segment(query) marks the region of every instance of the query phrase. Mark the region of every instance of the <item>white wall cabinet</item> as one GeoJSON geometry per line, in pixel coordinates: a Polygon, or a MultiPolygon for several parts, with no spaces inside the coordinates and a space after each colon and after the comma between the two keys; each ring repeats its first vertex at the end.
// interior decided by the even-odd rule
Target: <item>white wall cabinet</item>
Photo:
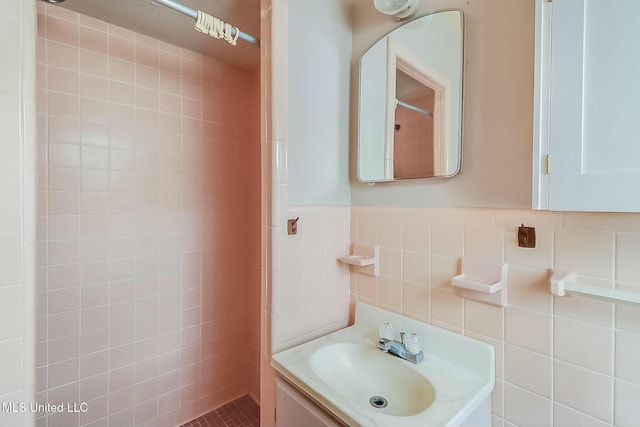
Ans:
{"type": "Polygon", "coordinates": [[[613,2],[598,0],[536,0],[536,46],[533,177],[533,208],[563,211],[640,211],[640,77],[640,2],[636,0],[617,0],[613,2]]]}

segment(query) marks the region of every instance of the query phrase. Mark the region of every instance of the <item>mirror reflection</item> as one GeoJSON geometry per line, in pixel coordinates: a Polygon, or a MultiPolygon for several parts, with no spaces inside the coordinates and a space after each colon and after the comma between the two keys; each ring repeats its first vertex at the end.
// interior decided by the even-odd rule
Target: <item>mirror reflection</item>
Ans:
{"type": "Polygon", "coordinates": [[[462,62],[462,13],[458,11],[446,11],[420,17],[396,29],[380,40],[361,57],[360,76],[358,163],[358,178],[365,182],[389,181],[403,179],[453,176],[459,171],[461,150],[462,62]]]}
{"type": "Polygon", "coordinates": [[[417,178],[435,175],[434,158],[435,143],[440,139],[434,135],[434,118],[435,90],[412,78],[413,77],[397,68],[396,73],[396,99],[394,127],[394,133],[393,170],[395,179],[417,178]]]}

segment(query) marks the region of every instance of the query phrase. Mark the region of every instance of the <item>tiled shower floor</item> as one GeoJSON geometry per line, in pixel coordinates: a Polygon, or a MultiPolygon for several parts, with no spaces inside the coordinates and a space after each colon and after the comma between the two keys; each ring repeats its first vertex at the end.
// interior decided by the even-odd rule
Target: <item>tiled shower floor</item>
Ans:
{"type": "Polygon", "coordinates": [[[217,409],[206,414],[183,425],[180,427],[259,427],[260,411],[259,405],[247,394],[217,409]]]}

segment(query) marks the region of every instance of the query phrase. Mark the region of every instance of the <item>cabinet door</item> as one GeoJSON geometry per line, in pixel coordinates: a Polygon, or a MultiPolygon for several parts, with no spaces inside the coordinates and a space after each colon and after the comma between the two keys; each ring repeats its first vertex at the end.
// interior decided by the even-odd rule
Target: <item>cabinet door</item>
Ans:
{"type": "Polygon", "coordinates": [[[549,210],[602,211],[640,211],[640,0],[553,0],[550,18],[551,44],[549,116],[549,151],[550,157],[548,191],[548,206],[549,210]]]}
{"type": "Polygon", "coordinates": [[[341,425],[299,392],[278,377],[276,383],[276,427],[342,427],[341,425]]]}

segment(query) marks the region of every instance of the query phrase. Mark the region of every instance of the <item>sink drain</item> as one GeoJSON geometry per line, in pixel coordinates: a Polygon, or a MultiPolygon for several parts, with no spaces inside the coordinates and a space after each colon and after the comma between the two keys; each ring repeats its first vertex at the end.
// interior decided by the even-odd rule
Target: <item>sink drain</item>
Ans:
{"type": "Polygon", "coordinates": [[[383,397],[381,396],[374,396],[369,399],[369,402],[373,407],[378,408],[384,408],[388,405],[388,401],[383,397]]]}

